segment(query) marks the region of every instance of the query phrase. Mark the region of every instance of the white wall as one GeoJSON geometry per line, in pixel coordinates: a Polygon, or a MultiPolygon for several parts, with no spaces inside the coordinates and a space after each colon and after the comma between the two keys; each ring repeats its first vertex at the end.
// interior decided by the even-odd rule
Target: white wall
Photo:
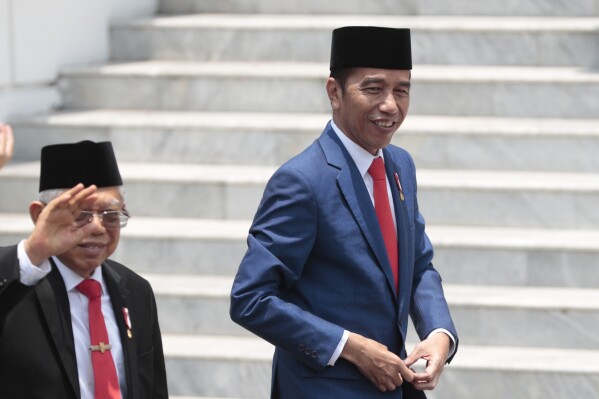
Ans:
{"type": "Polygon", "coordinates": [[[100,63],[106,62],[109,54],[109,21],[124,20],[143,15],[152,15],[157,8],[157,0],[0,0],[0,121],[6,121],[16,117],[49,111],[60,106],[60,96],[54,84],[59,71],[64,66],[100,63]]]}

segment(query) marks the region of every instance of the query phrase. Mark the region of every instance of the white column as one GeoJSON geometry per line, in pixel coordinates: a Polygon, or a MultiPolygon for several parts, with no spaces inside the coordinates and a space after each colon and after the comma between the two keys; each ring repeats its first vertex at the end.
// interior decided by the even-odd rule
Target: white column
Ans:
{"type": "Polygon", "coordinates": [[[154,13],[157,7],[157,0],[51,0],[0,0],[0,121],[43,112],[48,112],[60,106],[60,94],[55,85],[60,70],[71,65],[99,64],[107,62],[109,55],[109,25],[111,20],[121,20],[154,13]]]}

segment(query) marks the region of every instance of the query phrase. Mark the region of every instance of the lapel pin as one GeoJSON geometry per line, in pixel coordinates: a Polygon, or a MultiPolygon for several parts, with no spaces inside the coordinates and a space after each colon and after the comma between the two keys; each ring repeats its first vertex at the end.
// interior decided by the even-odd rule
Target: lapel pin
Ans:
{"type": "Polygon", "coordinates": [[[123,306],[122,310],[125,324],[127,328],[127,335],[129,339],[132,339],[132,331],[131,322],[130,320],[128,308],[124,307],[123,306]]]}
{"type": "Polygon", "coordinates": [[[400,196],[400,200],[403,201],[404,201],[404,196],[401,184],[399,178],[398,174],[396,171],[394,174],[395,179],[399,192],[400,196]]]}

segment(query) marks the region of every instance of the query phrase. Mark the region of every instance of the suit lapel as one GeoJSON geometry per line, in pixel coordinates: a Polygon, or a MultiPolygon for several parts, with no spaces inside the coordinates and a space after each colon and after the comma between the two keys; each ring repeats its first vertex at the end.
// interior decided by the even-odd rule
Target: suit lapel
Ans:
{"type": "Polygon", "coordinates": [[[129,292],[127,288],[123,285],[121,276],[111,267],[107,263],[103,263],[102,267],[103,275],[110,297],[119,331],[124,354],[125,367],[127,386],[127,398],[134,399],[139,397],[137,390],[137,386],[133,383],[132,370],[138,370],[135,342],[134,338],[129,338],[127,330],[128,330],[125,320],[123,309],[127,307],[129,292]]]}
{"type": "Polygon", "coordinates": [[[368,244],[371,248],[386,278],[390,290],[395,293],[393,274],[387,256],[382,235],[370,196],[365,186],[363,179],[350,155],[336,135],[332,128],[328,125],[319,141],[329,164],[341,170],[336,178],[338,186],[368,244]]]}
{"type": "Polygon", "coordinates": [[[409,254],[405,244],[408,242],[408,222],[407,211],[405,201],[400,198],[400,193],[401,181],[401,170],[387,149],[382,150],[384,154],[386,173],[389,181],[394,204],[397,228],[398,245],[399,255],[399,292],[408,294],[399,296],[399,311],[401,312],[406,300],[406,295],[410,294],[409,281],[409,254]]]}
{"type": "Polygon", "coordinates": [[[42,280],[35,288],[35,292],[48,328],[60,359],[76,397],[80,397],[80,391],[76,358],[70,313],[70,306],[65,286],[61,276],[53,261],[51,259],[52,269],[47,278],[42,280]]]}

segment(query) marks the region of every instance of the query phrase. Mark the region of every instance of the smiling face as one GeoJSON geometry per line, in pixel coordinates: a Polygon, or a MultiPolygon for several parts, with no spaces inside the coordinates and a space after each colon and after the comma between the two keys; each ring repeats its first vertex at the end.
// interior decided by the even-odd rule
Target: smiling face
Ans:
{"type": "Polygon", "coordinates": [[[347,75],[345,81],[345,87],[341,87],[340,83],[332,77],[327,80],[327,91],[333,110],[333,119],[335,123],[348,138],[372,154],[385,147],[390,143],[393,135],[406,117],[409,105],[410,77],[410,70],[393,70],[370,68],[353,68],[347,75]]]}
{"type": "MultiPolygon", "coordinates": [[[[66,266],[84,277],[89,277],[93,272],[96,267],[113,254],[117,247],[120,237],[120,227],[112,228],[105,228],[98,217],[94,217],[91,223],[94,227],[93,232],[80,243],[69,250],[57,256],[66,266]]],[[[108,187],[98,189],[95,195],[95,199],[85,210],[98,212],[105,211],[118,211],[124,209],[123,199],[117,187],[108,187]]]]}

